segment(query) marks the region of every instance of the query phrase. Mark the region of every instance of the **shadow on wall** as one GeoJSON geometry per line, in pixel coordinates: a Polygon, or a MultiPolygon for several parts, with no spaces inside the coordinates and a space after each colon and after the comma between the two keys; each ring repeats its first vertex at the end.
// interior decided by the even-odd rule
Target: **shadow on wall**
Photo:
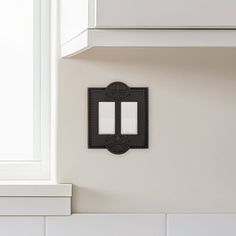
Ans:
{"type": "Polygon", "coordinates": [[[124,66],[132,66],[132,65],[138,69],[140,67],[153,67],[154,64],[157,67],[166,68],[170,71],[170,68],[176,68],[180,67],[191,70],[191,72],[200,70],[202,71],[209,72],[217,70],[222,74],[222,67],[226,66],[231,69],[235,66],[236,48],[123,48],[119,48],[107,47],[105,48],[93,48],[86,51],[73,57],[72,60],[85,61],[89,61],[91,64],[92,62],[104,64],[102,63],[114,64],[124,66]]]}

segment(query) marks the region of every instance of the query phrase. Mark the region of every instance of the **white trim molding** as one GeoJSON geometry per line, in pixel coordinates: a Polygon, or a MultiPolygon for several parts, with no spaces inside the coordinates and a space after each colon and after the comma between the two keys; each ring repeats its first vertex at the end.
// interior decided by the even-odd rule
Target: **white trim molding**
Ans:
{"type": "Polygon", "coordinates": [[[201,30],[197,29],[187,30],[175,29],[177,30],[165,29],[87,29],[80,34],[69,41],[65,43],[61,46],[61,57],[71,57],[82,52],[94,47],[236,47],[236,30],[223,29],[219,30],[215,29],[207,30],[201,30]]]}
{"type": "Polygon", "coordinates": [[[71,184],[53,184],[51,185],[0,185],[0,215],[3,216],[23,215],[26,216],[28,215],[33,216],[41,215],[45,216],[54,215],[71,215],[71,206],[72,188],[71,184]]]}

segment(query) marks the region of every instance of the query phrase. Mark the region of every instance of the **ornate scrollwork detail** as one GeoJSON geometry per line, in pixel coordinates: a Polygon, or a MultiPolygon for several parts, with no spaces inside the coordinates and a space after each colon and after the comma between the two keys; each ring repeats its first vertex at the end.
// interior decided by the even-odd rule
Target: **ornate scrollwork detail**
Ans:
{"type": "Polygon", "coordinates": [[[119,100],[118,101],[123,99],[129,95],[130,93],[130,88],[125,84],[121,82],[115,82],[108,85],[108,86],[105,90],[106,96],[107,96],[115,100],[119,100]]]}
{"type": "Polygon", "coordinates": [[[109,136],[106,140],[106,144],[105,145],[106,147],[111,153],[116,154],[122,154],[126,152],[130,149],[130,141],[128,137],[123,135],[117,135],[113,136],[109,136]]]}

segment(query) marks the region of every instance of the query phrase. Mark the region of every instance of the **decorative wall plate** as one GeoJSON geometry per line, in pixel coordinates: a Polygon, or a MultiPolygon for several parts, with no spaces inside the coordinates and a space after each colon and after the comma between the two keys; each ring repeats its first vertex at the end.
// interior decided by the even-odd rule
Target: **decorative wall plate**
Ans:
{"type": "Polygon", "coordinates": [[[121,82],[113,82],[105,88],[88,88],[88,148],[105,148],[114,154],[122,154],[133,148],[148,148],[148,88],[140,87],[129,87],[125,84],[121,82]]]}

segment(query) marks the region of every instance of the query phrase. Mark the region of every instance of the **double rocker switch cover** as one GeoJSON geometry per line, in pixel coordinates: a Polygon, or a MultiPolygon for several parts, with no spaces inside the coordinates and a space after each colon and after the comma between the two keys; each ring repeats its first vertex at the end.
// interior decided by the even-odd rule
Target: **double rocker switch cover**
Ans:
{"type": "MultiPolygon", "coordinates": [[[[124,135],[131,135],[129,134],[137,135],[138,133],[138,106],[137,102],[121,102],[121,134],[124,135]]],[[[99,102],[99,109],[98,107],[99,113],[99,122],[98,126],[99,132],[100,135],[104,134],[108,134],[115,135],[115,102],[99,102]]]]}

